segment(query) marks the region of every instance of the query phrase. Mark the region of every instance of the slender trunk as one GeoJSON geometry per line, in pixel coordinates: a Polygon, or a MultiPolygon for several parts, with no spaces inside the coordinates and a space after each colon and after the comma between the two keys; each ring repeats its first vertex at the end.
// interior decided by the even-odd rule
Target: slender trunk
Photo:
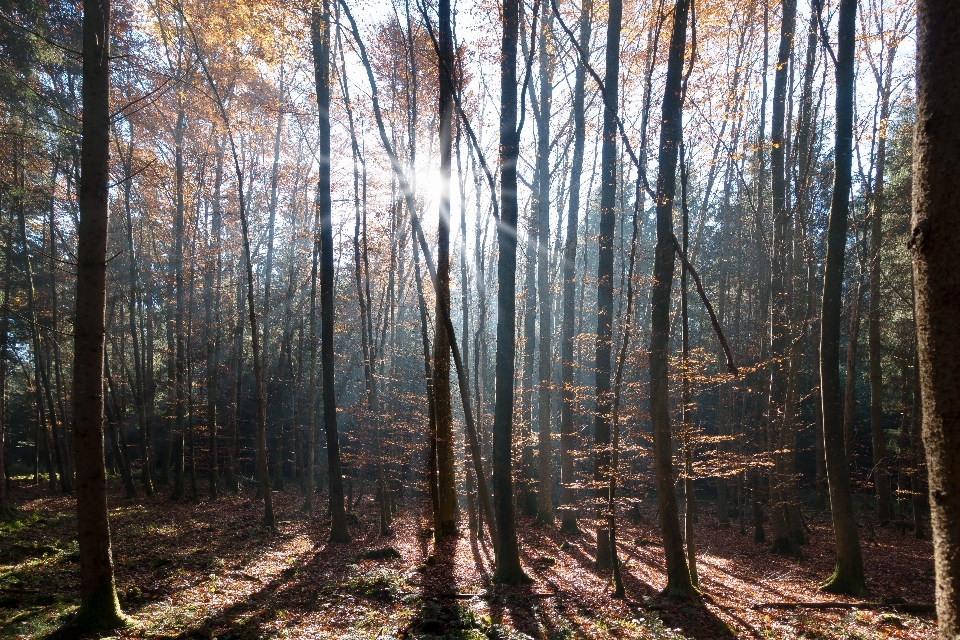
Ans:
{"type": "Polygon", "coordinates": [[[540,80],[540,116],[537,123],[539,190],[537,197],[539,242],[537,248],[539,307],[539,360],[538,427],[539,476],[537,512],[537,521],[550,525],[554,522],[552,499],[552,361],[553,357],[552,342],[553,325],[552,314],[553,299],[549,284],[549,277],[551,268],[548,252],[551,195],[550,166],[550,122],[553,87],[553,55],[552,14],[548,2],[542,2],[542,27],[539,50],[540,80]]]}
{"type": "Polygon", "coordinates": [[[672,597],[688,597],[693,591],[683,545],[674,483],[669,406],[668,369],[668,349],[670,333],[670,301],[675,262],[675,243],[672,211],[675,189],[678,146],[682,132],[681,117],[682,113],[681,80],[689,4],[688,0],[676,0],[662,112],[656,193],[657,215],[657,240],[654,259],[650,359],[650,407],[653,430],[657,489],[667,571],[667,583],[664,593],[672,597]]]}
{"type": "Polygon", "coordinates": [[[878,517],[882,525],[891,519],[890,474],[884,427],[882,353],[881,330],[882,326],[881,303],[881,253],[883,238],[882,224],[883,220],[887,125],[889,119],[893,60],[896,49],[895,45],[887,52],[888,58],[884,82],[881,89],[879,126],[875,167],[875,179],[872,196],[873,209],[871,218],[870,265],[870,283],[868,321],[868,339],[870,395],[871,440],[873,456],[874,480],[878,502],[878,517]]]}
{"type": "MultiPolygon", "coordinates": [[[[128,263],[128,304],[129,326],[133,350],[134,364],[133,390],[139,430],[141,455],[141,482],[147,496],[154,495],[153,468],[153,456],[147,421],[147,411],[145,399],[145,383],[144,379],[145,369],[140,349],[141,336],[137,323],[140,297],[139,278],[133,236],[132,208],[131,204],[132,180],[125,180],[124,185],[124,201],[128,263]]],[[[125,171],[132,176],[133,170],[132,160],[133,148],[132,135],[129,150],[125,160],[125,171]]]]}
{"type": "Polygon", "coordinates": [[[851,175],[852,154],[855,35],[857,0],[841,0],[839,10],[837,65],[835,179],[827,232],[827,249],[823,292],[820,355],[821,390],[823,402],[825,454],[836,546],[837,563],[834,574],[820,586],[824,591],[860,595],[866,592],[862,556],[851,494],[848,458],[844,455],[839,372],[839,345],[841,329],[840,316],[851,175]]]}
{"type": "Polygon", "coordinates": [[[789,355],[791,340],[790,313],[790,274],[788,265],[791,248],[792,213],[787,204],[786,145],[787,131],[785,133],[787,85],[796,21],[796,0],[783,0],[780,39],[775,72],[771,126],[771,182],[773,233],[771,268],[770,342],[771,351],[769,411],[767,427],[769,449],[773,459],[770,475],[771,483],[770,489],[773,544],[770,548],[772,552],[797,556],[800,552],[790,535],[788,520],[787,484],[794,481],[792,476],[787,478],[784,470],[785,458],[794,454],[784,451],[783,445],[788,420],[786,402],[789,373],[789,355]]]}
{"type": "Polygon", "coordinates": [[[856,405],[857,355],[861,322],[861,315],[860,311],[864,288],[861,275],[853,285],[851,296],[850,320],[849,324],[845,371],[846,371],[843,401],[843,429],[844,449],[849,465],[854,461],[854,447],[856,435],[856,405]]]}
{"type": "MultiPolygon", "coordinates": [[[[561,476],[562,530],[566,533],[578,532],[576,504],[576,475],[573,453],[577,447],[576,408],[576,394],[575,389],[578,369],[574,360],[574,347],[577,337],[577,328],[575,320],[577,284],[576,261],[578,245],[581,182],[586,131],[585,104],[586,69],[584,60],[578,56],[576,70],[573,102],[574,138],[573,158],[571,163],[569,189],[569,205],[563,263],[563,303],[561,353],[562,381],[562,398],[560,423],[561,439],[561,476]]],[[[579,30],[580,49],[587,50],[591,36],[593,0],[582,0],[579,30]]]]}
{"type": "MultiPolygon", "coordinates": [[[[438,65],[439,85],[439,114],[440,170],[439,215],[437,242],[437,307],[436,318],[443,317],[442,308],[450,309],[450,257],[449,253],[450,219],[450,191],[452,148],[453,78],[453,49],[451,29],[450,0],[440,0],[438,5],[439,61],[438,65]]],[[[457,501],[450,379],[450,342],[453,336],[447,334],[445,322],[437,322],[435,326],[433,357],[433,374],[436,429],[439,505],[440,513],[437,537],[452,534],[456,527],[457,501]]]]}
{"type": "MultiPolygon", "coordinates": [[[[681,301],[681,420],[682,447],[684,460],[683,485],[685,508],[685,531],[686,557],[689,570],[690,581],[694,587],[698,587],[698,580],[694,526],[696,520],[694,480],[693,473],[693,434],[694,422],[690,388],[689,337],[689,318],[687,280],[688,274],[684,263],[681,267],[680,289],[681,301]]],[[[681,142],[680,150],[681,204],[683,249],[685,256],[689,248],[689,213],[687,203],[688,174],[685,157],[686,145],[681,142]]]]}
{"type": "Polygon", "coordinates": [[[515,513],[512,468],[513,421],[516,339],[516,234],[518,213],[517,172],[519,145],[517,126],[517,51],[519,24],[519,4],[517,0],[504,0],[502,6],[501,81],[500,145],[501,217],[497,235],[499,247],[498,262],[496,377],[493,434],[493,491],[498,541],[495,546],[496,560],[495,580],[507,584],[516,584],[529,580],[521,567],[515,513]]]}
{"type": "Polygon", "coordinates": [[[320,295],[322,388],[328,464],[331,521],[330,542],[347,543],[351,539],[347,530],[336,406],[334,354],[334,266],[331,203],[330,120],[330,16],[328,0],[318,0],[312,5],[311,33],[319,116],[319,176],[318,199],[320,230],[320,295]]]}
{"type": "Polygon", "coordinates": [[[174,462],[174,488],[170,499],[177,500],[184,498],[185,410],[185,393],[186,357],[184,339],[186,328],[184,323],[185,313],[183,262],[184,250],[184,172],[183,141],[186,124],[185,108],[182,95],[179,99],[177,119],[174,132],[175,150],[175,175],[176,209],[174,218],[172,264],[175,294],[174,322],[172,327],[174,346],[173,380],[174,402],[174,428],[175,440],[171,453],[175,452],[176,458],[174,462]]]}
{"type": "MultiPolygon", "coordinates": [[[[598,241],[597,294],[597,330],[596,334],[595,383],[596,410],[594,422],[594,466],[593,471],[597,500],[603,500],[610,470],[611,361],[612,341],[614,244],[616,218],[617,158],[618,137],[617,126],[617,107],[619,100],[619,67],[622,1],[612,0],[609,4],[609,12],[606,36],[606,61],[604,80],[604,101],[601,163],[600,219],[598,241]]],[[[605,519],[600,519],[597,532],[597,568],[610,568],[612,564],[609,533],[605,519]]]]}

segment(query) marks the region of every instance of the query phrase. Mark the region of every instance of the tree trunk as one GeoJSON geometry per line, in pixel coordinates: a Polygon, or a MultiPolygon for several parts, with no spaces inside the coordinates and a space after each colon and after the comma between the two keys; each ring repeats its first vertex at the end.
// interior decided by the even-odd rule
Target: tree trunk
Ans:
{"type": "Polygon", "coordinates": [[[330,65],[329,0],[315,0],[312,8],[311,31],[320,126],[319,147],[320,153],[318,199],[320,230],[320,293],[322,386],[329,478],[329,499],[332,520],[330,542],[345,543],[351,539],[347,530],[336,406],[334,354],[334,263],[331,206],[330,145],[330,90],[329,81],[330,65]]]}
{"type": "MultiPolygon", "coordinates": [[[[576,394],[575,389],[578,369],[574,360],[574,347],[577,336],[575,318],[577,304],[576,297],[577,288],[576,259],[578,247],[580,197],[586,127],[585,110],[585,92],[586,74],[585,61],[578,56],[575,74],[575,83],[573,99],[574,147],[570,172],[569,193],[569,204],[563,265],[563,305],[561,349],[562,385],[562,398],[560,423],[561,437],[561,502],[563,506],[561,529],[566,533],[578,532],[575,489],[576,477],[573,453],[576,448],[576,394]]],[[[582,50],[588,49],[591,36],[593,0],[582,0],[579,30],[579,43],[582,50]]]]}
{"type": "Polygon", "coordinates": [[[657,240],[654,259],[650,359],[650,406],[654,443],[654,455],[660,516],[666,561],[667,581],[664,593],[672,597],[689,597],[693,591],[683,545],[674,482],[669,405],[668,370],[668,349],[670,333],[670,301],[675,262],[675,245],[672,210],[675,192],[678,145],[682,131],[682,112],[681,83],[689,0],[677,0],[674,10],[674,22],[670,44],[665,92],[663,100],[656,191],[657,240]]]}
{"type": "Polygon", "coordinates": [[[788,265],[791,248],[792,212],[787,208],[786,143],[785,127],[788,74],[793,46],[796,18],[796,0],[784,0],[782,6],[781,33],[775,75],[771,124],[771,190],[773,210],[773,237],[771,278],[770,339],[771,352],[769,413],[768,420],[769,445],[774,464],[771,468],[771,512],[773,541],[770,551],[797,556],[801,553],[790,536],[788,521],[787,483],[794,482],[793,476],[787,478],[784,469],[786,453],[781,445],[785,438],[788,420],[786,404],[789,370],[791,336],[790,317],[790,275],[788,265]]]}
{"type": "Polygon", "coordinates": [[[856,0],[841,0],[839,10],[837,66],[835,179],[827,232],[827,243],[821,320],[820,361],[821,389],[823,406],[825,453],[837,558],[835,572],[820,587],[827,592],[861,595],[866,591],[862,557],[851,493],[848,459],[844,452],[839,371],[839,347],[841,328],[842,285],[851,181],[854,77],[854,52],[856,25],[856,0]]]}
{"type": "MultiPolygon", "coordinates": [[[[601,162],[600,218],[598,239],[597,304],[597,325],[595,371],[596,410],[594,424],[594,479],[596,497],[601,504],[607,492],[608,480],[607,475],[610,471],[611,357],[612,346],[614,239],[616,219],[617,157],[618,138],[617,125],[617,107],[619,99],[619,65],[622,4],[621,0],[612,0],[609,4],[609,13],[606,37],[606,63],[604,79],[604,102],[601,162]]],[[[606,519],[600,518],[597,533],[597,568],[610,568],[612,563],[606,519]]]]}
{"type": "Polygon", "coordinates": [[[552,360],[553,356],[552,343],[553,324],[552,317],[553,299],[549,284],[550,265],[548,245],[549,237],[551,193],[550,188],[550,123],[553,87],[553,63],[554,47],[552,31],[552,14],[548,2],[542,2],[542,22],[539,51],[540,78],[537,163],[539,193],[537,194],[538,236],[537,252],[539,307],[539,339],[538,436],[539,473],[537,511],[537,521],[551,526],[554,521],[552,498],[552,360]]]}
{"type": "Polygon", "coordinates": [[[127,620],[120,609],[115,586],[107,503],[103,432],[104,401],[103,388],[109,171],[109,40],[110,0],[84,0],[83,25],[83,59],[81,165],[77,251],[77,277],[74,350],[74,371],[84,373],[74,376],[74,420],[77,468],[77,505],[80,555],[80,587],[81,603],[74,622],[85,631],[99,631],[125,626],[127,620]]]}
{"type": "MultiPolygon", "coordinates": [[[[443,318],[442,310],[450,308],[450,191],[452,148],[453,82],[453,49],[451,29],[450,0],[440,0],[438,7],[440,60],[438,64],[439,86],[438,115],[439,121],[440,167],[439,218],[437,240],[437,263],[436,318],[443,318]]],[[[437,322],[435,326],[433,356],[433,392],[436,422],[439,505],[440,514],[437,538],[454,533],[456,527],[457,501],[450,379],[450,342],[453,337],[447,334],[445,323],[437,322]]]]}
{"type": "Polygon", "coordinates": [[[517,125],[517,51],[519,24],[519,0],[503,0],[502,15],[500,142],[501,218],[497,230],[499,248],[498,263],[496,375],[493,435],[493,491],[498,541],[495,546],[496,564],[495,580],[505,584],[518,584],[529,580],[521,567],[515,513],[512,468],[513,418],[516,342],[516,234],[518,213],[517,190],[517,164],[519,153],[517,125]]]}
{"type": "Polygon", "coordinates": [[[958,181],[960,126],[952,116],[960,102],[960,54],[955,45],[960,29],[960,5],[922,0],[917,3],[917,102],[913,173],[914,180],[910,246],[913,258],[920,387],[922,399],[923,436],[926,453],[937,584],[936,593],[939,634],[943,638],[960,637],[960,543],[960,481],[960,296],[956,295],[960,284],[960,230],[957,225],[958,181]]]}
{"type": "Polygon", "coordinates": [[[868,314],[868,339],[870,394],[871,440],[873,455],[874,481],[878,503],[878,517],[882,525],[892,518],[891,508],[890,475],[883,414],[883,382],[881,328],[881,251],[883,239],[882,227],[884,203],[884,187],[887,131],[891,107],[890,102],[893,65],[896,45],[885,52],[888,56],[883,81],[880,90],[880,112],[872,203],[870,254],[870,298],[868,314]]]}

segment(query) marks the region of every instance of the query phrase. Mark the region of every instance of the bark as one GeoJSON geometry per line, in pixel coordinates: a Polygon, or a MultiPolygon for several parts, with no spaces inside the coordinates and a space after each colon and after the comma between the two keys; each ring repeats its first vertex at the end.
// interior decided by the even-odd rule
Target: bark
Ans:
{"type": "Polygon", "coordinates": [[[668,349],[670,333],[670,301],[675,262],[675,249],[672,212],[676,183],[677,152],[682,130],[681,80],[689,3],[685,0],[677,0],[674,10],[674,21],[669,50],[665,92],[663,100],[656,191],[656,223],[657,237],[653,273],[654,282],[652,304],[650,360],[650,407],[654,441],[654,455],[658,498],[666,561],[667,583],[664,593],[672,597],[689,597],[693,591],[683,546],[674,483],[669,406],[668,371],[668,349]]]}
{"type": "MultiPolygon", "coordinates": [[[[613,299],[613,251],[616,217],[617,159],[617,113],[619,81],[619,65],[622,4],[621,0],[614,0],[609,3],[609,12],[606,39],[606,62],[604,80],[604,102],[601,165],[600,217],[598,241],[597,302],[597,327],[595,369],[596,412],[594,422],[594,476],[596,499],[604,500],[610,467],[611,370],[613,299]]],[[[612,564],[609,535],[605,519],[601,519],[597,532],[597,568],[610,568],[612,564]]]]}
{"type": "Polygon", "coordinates": [[[539,49],[540,78],[537,161],[539,178],[539,191],[537,195],[538,235],[537,253],[539,305],[539,337],[538,434],[539,475],[537,510],[537,522],[552,525],[554,521],[552,498],[552,369],[552,309],[553,301],[549,285],[550,265],[548,250],[550,215],[550,123],[553,87],[553,57],[552,14],[548,2],[542,2],[542,26],[539,49]]]}
{"type": "MultiPolygon", "coordinates": [[[[132,180],[125,180],[124,185],[124,201],[128,263],[128,306],[129,324],[134,360],[134,368],[133,389],[140,437],[141,459],[141,482],[147,497],[154,494],[152,441],[150,437],[145,396],[145,368],[140,349],[141,337],[137,322],[139,308],[141,299],[138,268],[133,236],[132,208],[131,203],[132,180]]],[[[132,138],[125,161],[125,170],[129,176],[133,174],[133,142],[132,138]]]]}
{"type": "Polygon", "coordinates": [[[862,595],[865,591],[863,563],[851,493],[848,458],[844,453],[839,367],[839,347],[841,328],[842,285],[851,181],[853,119],[854,67],[854,48],[857,4],[855,0],[841,0],[838,15],[835,169],[834,186],[827,232],[827,245],[821,317],[820,368],[826,465],[836,546],[836,567],[833,575],[820,586],[827,592],[862,595]]]}
{"type": "Polygon", "coordinates": [[[330,133],[330,16],[328,0],[316,0],[312,7],[311,31],[320,127],[319,146],[320,153],[318,199],[320,230],[320,297],[322,388],[328,464],[331,523],[330,542],[347,543],[351,539],[347,530],[336,406],[334,355],[334,266],[331,200],[330,133]]]}
{"type": "Polygon", "coordinates": [[[845,454],[850,465],[854,458],[854,453],[856,418],[856,403],[857,355],[861,322],[861,306],[863,294],[862,275],[854,283],[851,295],[850,318],[846,354],[845,377],[843,403],[843,434],[845,454]]]}
{"type": "Polygon", "coordinates": [[[521,567],[515,513],[512,468],[513,421],[516,339],[516,235],[518,211],[517,194],[517,164],[519,152],[517,124],[517,51],[519,25],[519,0],[504,0],[502,4],[501,79],[500,146],[501,217],[497,232],[499,248],[498,263],[496,372],[493,435],[493,493],[498,541],[495,546],[496,564],[495,580],[505,584],[518,584],[529,580],[521,567]]]}
{"type": "Polygon", "coordinates": [[[771,470],[771,512],[773,541],[770,551],[797,556],[801,554],[790,534],[788,523],[788,484],[795,481],[785,473],[786,457],[796,455],[793,450],[785,451],[783,446],[788,428],[787,403],[791,339],[790,314],[790,275],[788,264],[791,249],[792,213],[787,206],[786,155],[786,139],[785,130],[787,85],[796,21],[796,0],[784,0],[782,4],[781,32],[775,73],[771,127],[771,189],[773,212],[773,237],[771,279],[770,333],[771,359],[768,427],[770,452],[775,462],[771,470]]]}
{"type": "Polygon", "coordinates": [[[878,517],[882,525],[892,518],[891,507],[890,474],[884,427],[883,402],[883,384],[881,326],[881,277],[882,273],[881,254],[883,237],[884,189],[886,154],[887,123],[890,118],[893,68],[896,46],[888,48],[883,81],[880,91],[880,113],[875,168],[875,179],[872,191],[872,209],[870,235],[870,297],[868,313],[868,337],[870,400],[871,440],[873,455],[874,482],[878,501],[878,517]]]}
{"type": "Polygon", "coordinates": [[[941,638],[955,638],[960,635],[960,511],[960,383],[960,257],[960,233],[956,221],[960,165],[960,127],[952,115],[960,101],[960,54],[955,45],[960,34],[960,8],[955,4],[922,0],[917,3],[917,102],[913,165],[913,209],[910,244],[913,263],[920,388],[922,401],[923,437],[926,454],[936,575],[936,598],[939,633],[941,638]]]}
{"type": "MultiPolygon", "coordinates": [[[[578,532],[576,504],[576,491],[573,487],[576,481],[573,452],[576,448],[576,398],[575,387],[578,369],[574,360],[574,347],[577,335],[575,316],[577,304],[576,298],[577,288],[576,259],[578,248],[580,197],[586,127],[585,110],[585,94],[586,70],[584,60],[578,55],[573,100],[574,146],[570,172],[569,193],[569,205],[563,263],[563,310],[561,332],[562,399],[560,423],[561,437],[561,502],[563,507],[561,528],[566,533],[578,532]]],[[[579,28],[579,40],[581,49],[587,50],[591,37],[593,0],[583,0],[579,28]]]]}
{"type": "Polygon", "coordinates": [[[127,621],[120,609],[115,584],[107,503],[107,491],[103,447],[104,390],[103,385],[108,217],[109,163],[109,44],[110,0],[85,0],[83,12],[83,57],[81,171],[78,199],[80,213],[77,243],[77,276],[74,349],[74,421],[77,469],[77,503],[80,561],[80,607],[73,622],[86,631],[101,631],[125,626],[127,621]]]}
{"type": "MultiPolygon", "coordinates": [[[[452,148],[453,82],[453,51],[450,8],[450,0],[440,0],[438,7],[439,60],[438,64],[439,92],[438,108],[440,152],[440,173],[439,216],[437,240],[436,318],[443,317],[442,308],[450,309],[450,191],[452,148]]],[[[450,343],[454,336],[447,334],[445,323],[439,322],[435,325],[433,356],[433,395],[435,408],[439,503],[439,527],[436,537],[452,534],[456,529],[457,501],[450,379],[450,343]]]]}

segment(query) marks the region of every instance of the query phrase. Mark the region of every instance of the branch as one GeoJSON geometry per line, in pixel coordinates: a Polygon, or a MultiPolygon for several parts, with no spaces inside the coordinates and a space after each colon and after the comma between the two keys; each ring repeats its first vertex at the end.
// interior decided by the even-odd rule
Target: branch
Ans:
{"type": "Polygon", "coordinates": [[[725,354],[727,371],[736,377],[740,376],[737,368],[734,363],[732,354],[718,321],[715,313],[707,297],[700,278],[697,272],[690,263],[678,240],[674,233],[673,240],[675,249],[679,257],[685,268],[689,271],[693,278],[702,301],[710,317],[711,323],[725,354]]]}

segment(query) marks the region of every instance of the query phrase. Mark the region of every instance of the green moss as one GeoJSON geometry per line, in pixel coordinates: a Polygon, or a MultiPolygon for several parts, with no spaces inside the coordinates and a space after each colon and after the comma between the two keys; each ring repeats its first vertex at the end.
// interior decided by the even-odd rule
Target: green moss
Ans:
{"type": "Polygon", "coordinates": [[[84,598],[72,624],[82,630],[90,632],[104,631],[129,627],[132,621],[121,611],[114,581],[110,578],[103,581],[101,585],[92,593],[88,597],[84,598]]]}

